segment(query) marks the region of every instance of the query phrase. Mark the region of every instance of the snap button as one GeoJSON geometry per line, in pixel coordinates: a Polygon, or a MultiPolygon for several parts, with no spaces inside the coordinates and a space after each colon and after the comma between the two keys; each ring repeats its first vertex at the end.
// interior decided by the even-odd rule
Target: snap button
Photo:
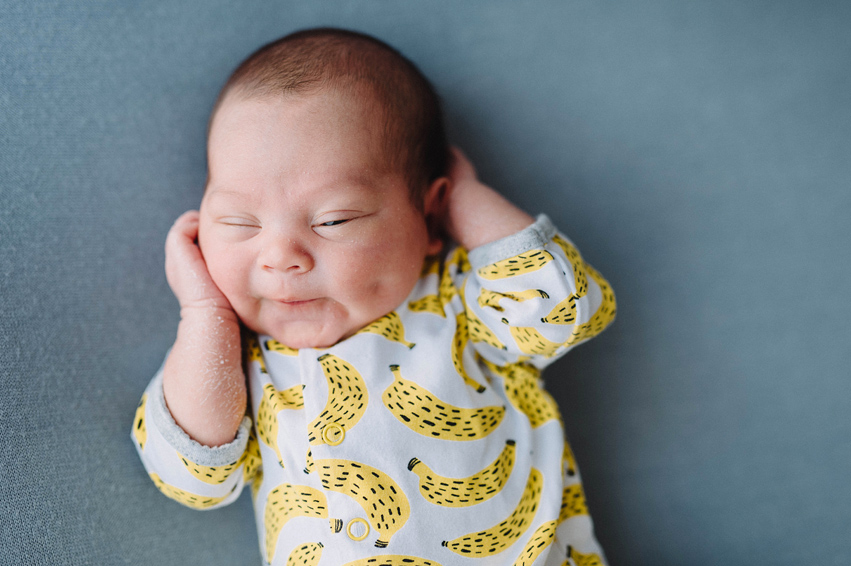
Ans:
{"type": "Polygon", "coordinates": [[[322,438],[328,445],[335,446],[343,442],[345,435],[345,430],[342,425],[335,423],[330,423],[324,427],[322,431],[322,438]]]}
{"type": "Polygon", "coordinates": [[[347,533],[350,538],[355,541],[359,541],[364,539],[368,536],[370,528],[367,522],[361,518],[355,518],[350,520],[346,528],[347,533]]]}

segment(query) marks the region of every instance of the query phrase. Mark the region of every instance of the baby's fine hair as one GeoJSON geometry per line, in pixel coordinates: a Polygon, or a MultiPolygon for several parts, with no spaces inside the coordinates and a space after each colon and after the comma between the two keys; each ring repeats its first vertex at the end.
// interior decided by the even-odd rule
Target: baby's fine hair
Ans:
{"type": "Polygon", "coordinates": [[[408,182],[413,203],[421,207],[425,191],[431,182],[447,173],[450,156],[438,97],[433,87],[413,63],[384,42],[362,33],[333,28],[317,28],[295,32],[262,47],[252,54],[236,68],[220,92],[211,116],[211,121],[221,103],[230,92],[248,98],[281,95],[311,94],[326,89],[335,89],[347,95],[363,98],[365,103],[372,104],[384,123],[383,147],[390,170],[402,172],[408,182]]]}

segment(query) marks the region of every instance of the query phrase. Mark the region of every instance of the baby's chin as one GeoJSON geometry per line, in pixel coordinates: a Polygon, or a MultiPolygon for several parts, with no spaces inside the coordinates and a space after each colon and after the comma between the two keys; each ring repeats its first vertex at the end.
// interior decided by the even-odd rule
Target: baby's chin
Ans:
{"type": "Polygon", "coordinates": [[[301,349],[306,348],[321,349],[328,348],[354,333],[339,329],[323,327],[318,327],[314,324],[295,324],[284,330],[279,329],[257,330],[258,333],[270,336],[282,344],[294,349],[301,349]]]}

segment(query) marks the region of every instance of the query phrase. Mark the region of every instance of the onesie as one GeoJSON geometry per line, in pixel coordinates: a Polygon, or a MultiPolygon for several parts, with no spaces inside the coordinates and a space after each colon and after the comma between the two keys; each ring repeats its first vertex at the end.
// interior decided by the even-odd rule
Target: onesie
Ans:
{"type": "Polygon", "coordinates": [[[440,257],[427,257],[418,282],[401,306],[329,348],[292,349],[265,335],[249,335],[243,349],[251,404],[234,441],[214,448],[195,443],[173,420],[163,398],[161,368],[147,388],[138,407],[131,435],[145,468],[158,489],[172,499],[195,509],[210,509],[231,503],[248,484],[254,504],[261,553],[266,564],[312,566],[489,566],[493,565],[588,566],[606,563],[594,534],[579,475],[555,400],[544,390],[540,370],[576,345],[600,333],[615,317],[615,297],[609,285],[581,256],[572,243],[542,214],[531,227],[468,252],[456,246],[440,257]]]}

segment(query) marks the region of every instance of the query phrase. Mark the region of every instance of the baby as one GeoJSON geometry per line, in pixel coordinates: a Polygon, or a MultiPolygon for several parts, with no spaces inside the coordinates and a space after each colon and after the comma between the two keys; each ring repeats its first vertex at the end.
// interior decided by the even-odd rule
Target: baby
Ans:
{"type": "Polygon", "coordinates": [[[387,45],[365,35],[323,28],[295,33],[260,49],[239,66],[221,92],[211,118],[208,136],[209,175],[200,211],[188,211],[176,221],[166,241],[166,275],[182,309],[176,341],[138,406],[132,436],[146,470],[162,493],[192,508],[208,509],[229,504],[250,484],[262,554],[268,564],[332,565],[603,565],[577,471],[555,402],[543,389],[539,370],[579,343],[601,332],[615,317],[615,299],[607,283],[543,214],[535,219],[477,180],[473,167],[460,152],[447,146],[436,95],[415,66],[387,45]]]}

